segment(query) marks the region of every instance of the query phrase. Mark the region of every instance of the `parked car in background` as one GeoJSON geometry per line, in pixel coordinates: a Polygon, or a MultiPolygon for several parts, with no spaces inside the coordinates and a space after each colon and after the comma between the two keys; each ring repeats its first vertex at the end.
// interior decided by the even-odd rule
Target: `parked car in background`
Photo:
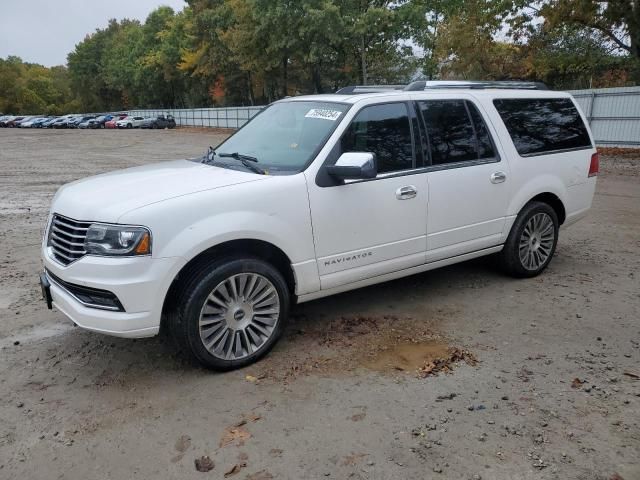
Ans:
{"type": "Polygon", "coordinates": [[[87,121],[95,118],[95,116],[90,115],[88,116],[81,116],[77,117],[72,121],[68,122],[67,127],[68,128],[78,128],[81,123],[87,122],[87,121]]]}
{"type": "Polygon", "coordinates": [[[146,118],[139,116],[130,116],[126,118],[117,122],[116,123],[117,128],[122,129],[127,128],[125,129],[138,128],[144,123],[145,119],[146,118]]]}
{"type": "Polygon", "coordinates": [[[20,122],[21,121],[26,117],[22,116],[15,116],[10,120],[6,122],[5,126],[9,128],[15,128],[15,126],[16,122],[20,122]]]}
{"type": "Polygon", "coordinates": [[[0,128],[5,128],[9,125],[6,125],[17,117],[10,115],[8,115],[1,118],[0,119],[0,128]]]}
{"type": "Polygon", "coordinates": [[[53,117],[43,117],[37,120],[32,124],[32,128],[43,128],[43,125],[47,122],[53,117]]]}
{"type": "Polygon", "coordinates": [[[78,118],[78,115],[72,114],[74,115],[67,115],[63,117],[58,121],[53,124],[53,128],[59,129],[62,128],[68,128],[69,123],[73,121],[78,118]]]}
{"type": "Polygon", "coordinates": [[[125,119],[129,116],[126,114],[119,114],[114,116],[111,120],[105,122],[105,128],[109,129],[113,129],[117,128],[117,127],[116,123],[121,120],[125,119]]]}
{"type": "Polygon", "coordinates": [[[33,122],[39,118],[40,117],[27,117],[21,121],[16,123],[15,126],[21,128],[31,128],[33,122]]]}
{"type": "Polygon", "coordinates": [[[44,117],[33,117],[23,121],[20,124],[20,128],[37,128],[39,122],[45,121],[48,118],[44,117]]]}
{"type": "Polygon", "coordinates": [[[105,126],[106,122],[110,121],[114,118],[112,115],[108,114],[109,115],[102,115],[95,118],[96,119],[89,120],[87,128],[96,129],[101,128],[105,128],[105,126]]]}
{"type": "Polygon", "coordinates": [[[60,119],[60,117],[52,117],[43,122],[42,121],[41,127],[44,128],[51,128],[51,127],[54,123],[60,119]]]}
{"type": "Polygon", "coordinates": [[[32,119],[37,118],[34,116],[26,116],[19,120],[14,120],[13,123],[13,127],[16,128],[21,128],[23,123],[27,123],[31,121],[32,119]]]}
{"type": "Polygon", "coordinates": [[[96,118],[92,118],[86,119],[85,118],[84,116],[81,122],[77,124],[77,128],[82,129],[86,129],[91,128],[91,123],[95,121],[96,118]]]}
{"type": "Polygon", "coordinates": [[[165,116],[161,115],[154,118],[149,118],[145,119],[140,128],[147,129],[163,129],[167,128],[171,129],[176,127],[176,123],[174,118],[170,115],[165,116]]]}

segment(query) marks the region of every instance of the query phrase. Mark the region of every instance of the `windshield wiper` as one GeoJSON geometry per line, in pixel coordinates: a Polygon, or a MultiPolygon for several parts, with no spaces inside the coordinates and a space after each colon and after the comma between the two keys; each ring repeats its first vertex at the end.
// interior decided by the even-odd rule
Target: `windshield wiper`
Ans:
{"type": "Polygon", "coordinates": [[[258,163],[258,159],[255,157],[234,152],[235,153],[221,153],[217,154],[218,157],[223,158],[232,158],[239,161],[248,169],[259,174],[264,175],[267,173],[261,168],[254,164],[258,163]]]}
{"type": "Polygon", "coordinates": [[[241,160],[242,159],[253,162],[258,163],[258,159],[255,157],[243,154],[239,154],[238,152],[233,152],[235,153],[219,153],[218,156],[224,158],[233,158],[237,160],[241,160]]]}

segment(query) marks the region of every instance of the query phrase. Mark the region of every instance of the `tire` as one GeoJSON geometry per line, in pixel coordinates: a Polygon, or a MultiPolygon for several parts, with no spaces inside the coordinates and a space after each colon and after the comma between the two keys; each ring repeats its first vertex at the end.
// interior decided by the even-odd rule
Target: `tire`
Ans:
{"type": "Polygon", "coordinates": [[[502,267],[507,273],[517,278],[528,278],[536,276],[546,269],[553,257],[557,245],[559,229],[559,222],[555,210],[548,204],[536,201],[532,201],[523,208],[516,218],[500,256],[502,267]]]}
{"type": "Polygon", "coordinates": [[[130,123],[129,122],[126,126],[127,129],[132,129],[133,127],[134,126],[130,123]]]}
{"type": "Polygon", "coordinates": [[[152,129],[158,129],[158,125],[154,123],[153,125],[152,123],[152,129]]]}
{"type": "Polygon", "coordinates": [[[282,334],[288,318],[290,295],[286,282],[280,272],[270,264],[255,258],[237,256],[218,259],[206,263],[189,272],[188,277],[174,299],[174,303],[168,315],[168,325],[171,333],[181,349],[194,361],[207,368],[219,371],[233,370],[254,363],[268,353],[282,334]],[[254,308],[263,314],[258,316],[254,312],[254,308]],[[252,304],[251,298],[258,300],[252,304]]]}

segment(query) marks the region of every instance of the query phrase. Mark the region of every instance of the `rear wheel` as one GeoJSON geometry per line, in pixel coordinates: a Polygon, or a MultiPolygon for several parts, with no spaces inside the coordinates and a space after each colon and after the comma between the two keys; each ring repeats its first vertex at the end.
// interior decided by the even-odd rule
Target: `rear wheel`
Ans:
{"type": "Polygon", "coordinates": [[[282,274],[270,264],[257,259],[236,257],[218,260],[205,265],[189,275],[189,279],[178,293],[175,306],[169,317],[171,332],[185,352],[205,367],[221,371],[239,368],[252,363],[264,356],[274,345],[282,333],[287,319],[289,306],[289,291],[282,274]]]}
{"type": "Polygon", "coordinates": [[[553,208],[545,203],[536,201],[528,204],[524,207],[516,219],[501,254],[501,262],[507,273],[519,278],[532,277],[538,275],[548,266],[555,252],[558,238],[559,224],[557,215],[553,208]]]}

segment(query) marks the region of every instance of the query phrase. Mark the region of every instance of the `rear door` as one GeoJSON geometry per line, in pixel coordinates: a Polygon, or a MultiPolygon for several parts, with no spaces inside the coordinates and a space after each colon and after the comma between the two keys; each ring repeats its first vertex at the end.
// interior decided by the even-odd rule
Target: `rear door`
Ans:
{"type": "Polygon", "coordinates": [[[501,244],[508,204],[509,180],[509,166],[499,151],[495,136],[484,116],[480,105],[470,98],[459,98],[420,99],[417,103],[426,134],[426,141],[430,164],[428,176],[429,190],[429,209],[427,219],[427,262],[435,261],[495,246],[501,244]]]}

